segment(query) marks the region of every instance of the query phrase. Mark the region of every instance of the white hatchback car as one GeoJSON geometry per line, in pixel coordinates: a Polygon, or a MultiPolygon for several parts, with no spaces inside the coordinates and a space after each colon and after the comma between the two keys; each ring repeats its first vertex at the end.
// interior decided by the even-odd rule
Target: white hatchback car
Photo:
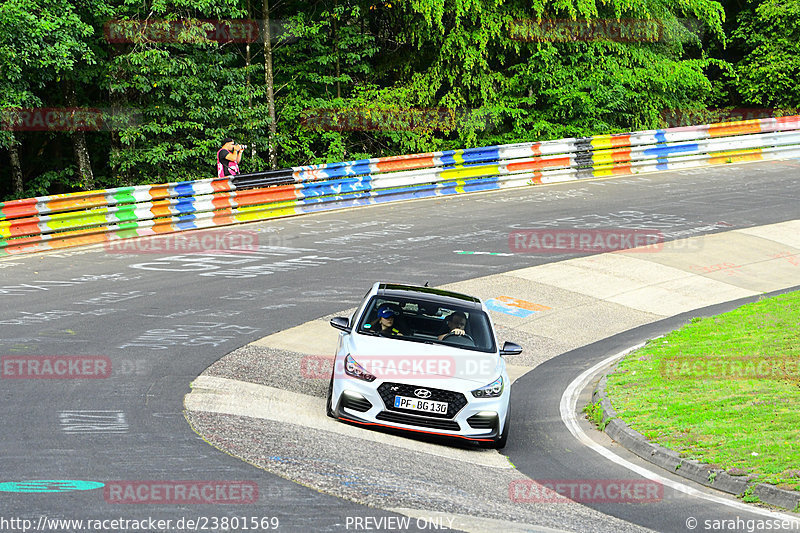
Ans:
{"type": "Polygon", "coordinates": [[[523,348],[508,341],[499,349],[487,309],[477,297],[426,287],[381,283],[375,283],[352,316],[332,318],[331,325],[341,330],[327,398],[327,415],[343,421],[367,426],[389,428],[466,440],[501,448],[505,446],[509,434],[510,414],[509,403],[511,386],[503,356],[520,354],[523,348]]]}

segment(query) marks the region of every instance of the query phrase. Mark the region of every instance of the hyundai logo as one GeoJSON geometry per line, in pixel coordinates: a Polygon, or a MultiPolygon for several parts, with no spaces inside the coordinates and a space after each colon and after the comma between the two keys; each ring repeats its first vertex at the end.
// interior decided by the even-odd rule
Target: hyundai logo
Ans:
{"type": "Polygon", "coordinates": [[[418,397],[424,399],[430,398],[431,394],[430,390],[424,389],[415,389],[414,394],[418,397]]]}

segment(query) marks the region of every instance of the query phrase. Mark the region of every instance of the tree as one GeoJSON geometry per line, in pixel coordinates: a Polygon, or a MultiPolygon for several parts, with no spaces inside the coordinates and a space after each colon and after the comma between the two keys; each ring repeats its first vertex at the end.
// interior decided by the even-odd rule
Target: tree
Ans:
{"type": "Polygon", "coordinates": [[[764,0],[749,2],[737,18],[738,25],[732,34],[732,40],[742,53],[743,58],[735,63],[736,78],[732,81],[743,104],[770,107],[784,107],[793,108],[800,107],[800,33],[800,0],[764,0]]]}
{"type": "MultiPolygon", "coordinates": [[[[24,139],[32,139],[32,134],[18,134],[14,132],[27,130],[29,126],[19,120],[23,118],[20,109],[42,106],[47,89],[61,82],[63,77],[68,76],[83,64],[92,64],[94,56],[85,39],[94,31],[78,17],[71,2],[64,0],[8,0],[0,5],[0,69],[4,74],[0,79],[0,108],[4,113],[5,130],[0,132],[0,147],[9,151],[14,195],[21,196],[26,190],[23,181],[23,168],[27,162],[20,157],[19,148],[24,139]]],[[[70,169],[62,169],[57,174],[62,175],[70,169]]],[[[41,192],[34,187],[31,192],[41,192]]]]}

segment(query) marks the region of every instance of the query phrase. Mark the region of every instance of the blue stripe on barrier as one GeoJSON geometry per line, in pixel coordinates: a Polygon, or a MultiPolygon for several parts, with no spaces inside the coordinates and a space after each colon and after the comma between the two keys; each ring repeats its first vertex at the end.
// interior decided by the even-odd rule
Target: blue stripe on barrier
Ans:
{"type": "Polygon", "coordinates": [[[301,184],[302,186],[297,190],[301,198],[336,195],[372,189],[371,176],[345,179],[338,180],[334,183],[322,182],[309,182],[301,184]]]}
{"type": "Polygon", "coordinates": [[[665,143],[667,142],[666,138],[666,134],[665,130],[657,130],[655,137],[657,143],[665,143]]]}
{"type": "Polygon", "coordinates": [[[464,150],[462,156],[464,161],[472,163],[483,162],[498,161],[500,157],[500,148],[497,146],[489,146],[491,147],[486,147],[467,149],[464,150]]]}
{"type": "Polygon", "coordinates": [[[180,216],[185,213],[191,213],[196,211],[196,208],[194,204],[194,197],[183,197],[178,199],[178,202],[174,206],[180,216]]]}
{"type": "Polygon", "coordinates": [[[451,167],[460,163],[460,161],[457,161],[455,156],[459,152],[455,150],[447,150],[442,152],[438,159],[441,163],[443,167],[451,167]]]}
{"type": "Polygon", "coordinates": [[[185,215],[187,216],[182,216],[173,224],[180,229],[194,229],[197,227],[194,221],[196,219],[195,215],[185,215]]]}
{"type": "Polygon", "coordinates": [[[645,149],[643,153],[646,155],[654,155],[660,158],[675,154],[687,152],[698,151],[699,149],[699,144],[695,143],[691,143],[687,144],[673,145],[671,146],[661,145],[651,148],[645,149]]]}
{"type": "Polygon", "coordinates": [[[466,192],[474,192],[500,189],[500,181],[499,176],[491,176],[468,180],[461,184],[453,180],[449,180],[445,182],[441,182],[437,183],[440,194],[459,194],[458,188],[462,189],[466,192]]]}
{"type": "Polygon", "coordinates": [[[193,185],[195,184],[192,180],[188,182],[182,182],[174,184],[174,190],[178,195],[183,196],[193,196],[195,193],[193,185]]]}

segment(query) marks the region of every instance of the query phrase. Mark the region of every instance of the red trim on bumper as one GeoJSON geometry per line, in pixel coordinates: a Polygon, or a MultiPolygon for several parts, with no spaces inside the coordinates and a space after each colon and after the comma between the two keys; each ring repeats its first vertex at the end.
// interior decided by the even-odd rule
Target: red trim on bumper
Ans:
{"type": "Polygon", "coordinates": [[[338,418],[345,421],[367,426],[376,426],[405,431],[409,431],[447,437],[461,438],[467,440],[473,441],[492,442],[495,440],[493,439],[480,438],[444,433],[406,428],[384,424],[360,421],[345,417],[339,416],[338,418]]]}

